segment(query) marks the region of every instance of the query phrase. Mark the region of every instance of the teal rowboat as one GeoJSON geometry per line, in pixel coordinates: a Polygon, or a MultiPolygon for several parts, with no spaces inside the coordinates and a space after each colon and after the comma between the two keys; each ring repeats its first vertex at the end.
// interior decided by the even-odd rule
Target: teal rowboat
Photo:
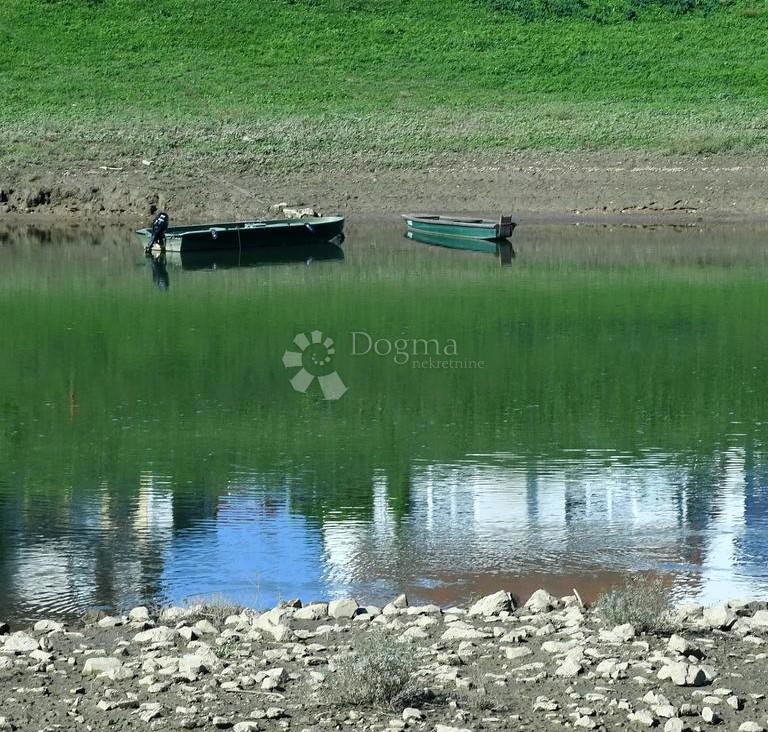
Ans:
{"type": "MultiPolygon", "coordinates": [[[[297,219],[256,220],[241,222],[201,224],[196,225],[169,227],[165,234],[165,250],[171,252],[193,252],[248,249],[263,247],[306,245],[329,242],[340,243],[343,239],[344,216],[328,216],[297,219]]],[[[145,228],[136,232],[143,237],[145,246],[152,234],[151,229],[145,228]]]]}
{"type": "Polygon", "coordinates": [[[496,221],[487,219],[455,217],[429,214],[404,214],[403,218],[406,222],[409,231],[452,236],[458,236],[471,239],[486,240],[502,239],[511,236],[516,224],[512,220],[511,216],[502,216],[496,221]]]}

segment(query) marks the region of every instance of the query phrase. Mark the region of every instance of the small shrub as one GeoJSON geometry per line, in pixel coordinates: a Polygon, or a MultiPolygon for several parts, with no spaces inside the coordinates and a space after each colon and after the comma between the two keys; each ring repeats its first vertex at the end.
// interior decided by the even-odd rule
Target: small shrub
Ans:
{"type": "Polygon", "coordinates": [[[593,609],[611,626],[621,625],[630,622],[638,632],[656,632],[670,629],[673,625],[672,618],[673,605],[671,591],[658,579],[649,581],[644,575],[635,575],[622,586],[610,590],[599,597],[593,609]]]}
{"type": "Polygon", "coordinates": [[[329,677],[327,698],[332,704],[362,706],[393,706],[407,701],[416,692],[410,675],[417,669],[412,648],[404,644],[399,644],[389,637],[380,632],[374,632],[360,639],[354,652],[338,661],[336,672],[329,677]]]}
{"type": "Polygon", "coordinates": [[[231,600],[222,595],[214,594],[203,597],[198,597],[194,603],[191,603],[191,608],[194,612],[193,618],[204,618],[216,625],[222,625],[225,619],[231,615],[240,615],[246,608],[242,605],[231,600]]]}
{"type": "Polygon", "coordinates": [[[478,669],[473,669],[469,674],[470,685],[469,689],[463,689],[454,693],[454,698],[461,708],[468,709],[478,714],[492,711],[499,712],[506,712],[510,710],[510,692],[506,685],[498,685],[495,679],[486,676],[478,669]]]}

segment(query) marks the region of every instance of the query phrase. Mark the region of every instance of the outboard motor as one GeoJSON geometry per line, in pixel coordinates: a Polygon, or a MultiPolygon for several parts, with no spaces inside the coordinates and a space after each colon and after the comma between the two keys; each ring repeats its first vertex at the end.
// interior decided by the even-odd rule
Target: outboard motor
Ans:
{"type": "Polygon", "coordinates": [[[160,211],[153,221],[151,228],[151,237],[145,248],[145,253],[149,254],[157,243],[163,250],[165,246],[165,235],[170,221],[169,216],[166,212],[160,211]]]}

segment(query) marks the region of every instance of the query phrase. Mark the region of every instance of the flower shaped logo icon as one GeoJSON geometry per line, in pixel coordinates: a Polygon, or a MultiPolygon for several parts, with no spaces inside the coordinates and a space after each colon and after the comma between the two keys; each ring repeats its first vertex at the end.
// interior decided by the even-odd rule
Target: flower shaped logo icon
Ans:
{"type": "Polygon", "coordinates": [[[333,363],[333,357],[335,353],[334,342],[329,336],[325,338],[320,330],[314,330],[311,334],[301,333],[296,336],[293,341],[299,351],[287,350],[283,353],[282,362],[287,369],[295,368],[299,369],[290,380],[292,386],[297,392],[306,393],[316,378],[324,399],[329,400],[338,400],[348,389],[334,368],[333,363]]]}

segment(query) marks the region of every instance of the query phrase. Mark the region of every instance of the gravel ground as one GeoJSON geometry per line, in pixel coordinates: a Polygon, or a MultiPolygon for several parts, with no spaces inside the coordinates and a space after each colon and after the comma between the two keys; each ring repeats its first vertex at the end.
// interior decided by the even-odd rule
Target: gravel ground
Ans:
{"type": "Polygon", "coordinates": [[[264,612],[218,607],[167,608],[156,613],[140,606],[124,616],[92,616],[72,627],[46,619],[23,631],[0,626],[0,730],[163,730],[167,729],[300,730],[534,730],[573,728],[606,730],[656,728],[671,732],[712,729],[750,731],[768,727],[768,703],[765,698],[768,663],[768,602],[734,601],[711,609],[692,604],[678,609],[665,631],[644,634],[630,624],[609,627],[596,612],[582,607],[576,595],[558,599],[539,589],[521,608],[505,590],[488,596],[465,608],[412,607],[402,595],[381,609],[345,599],[302,607],[298,600],[264,612]]]}

